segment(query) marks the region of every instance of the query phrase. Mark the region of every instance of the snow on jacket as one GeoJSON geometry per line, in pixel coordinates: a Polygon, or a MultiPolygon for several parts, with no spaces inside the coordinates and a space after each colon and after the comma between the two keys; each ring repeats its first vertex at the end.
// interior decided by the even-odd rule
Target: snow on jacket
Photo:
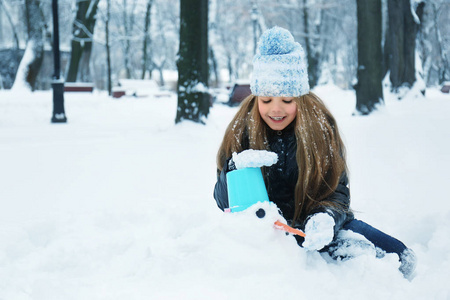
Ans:
{"type": "MultiPolygon", "coordinates": [[[[262,167],[269,199],[277,205],[285,219],[290,223],[293,218],[295,201],[294,199],[295,187],[298,177],[298,168],[296,160],[296,139],[293,126],[289,126],[282,131],[278,131],[268,130],[268,138],[270,150],[278,154],[278,162],[270,167],[262,167]]],[[[218,177],[218,180],[215,186],[214,193],[214,197],[219,208],[223,210],[229,207],[226,177],[228,170],[228,159],[218,177]]],[[[326,200],[337,202],[339,207],[349,208],[350,202],[350,195],[348,185],[348,179],[345,172],[341,177],[338,185],[334,193],[329,196],[326,200]]],[[[335,219],[335,232],[340,230],[345,222],[353,219],[353,214],[349,211],[344,211],[338,210],[332,207],[321,207],[312,211],[310,215],[320,212],[327,212],[335,219]]],[[[306,220],[302,223],[295,226],[303,229],[306,220]]],[[[243,145],[244,150],[248,149],[248,145],[243,145]]]]}

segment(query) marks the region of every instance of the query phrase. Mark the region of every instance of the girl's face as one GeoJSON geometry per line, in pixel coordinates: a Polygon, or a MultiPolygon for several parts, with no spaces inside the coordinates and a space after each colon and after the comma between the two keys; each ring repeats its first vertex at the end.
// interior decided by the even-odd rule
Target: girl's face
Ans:
{"type": "Polygon", "coordinates": [[[286,128],[295,118],[297,113],[297,105],[293,97],[266,97],[258,96],[258,106],[261,117],[269,127],[273,130],[282,130],[286,128]]]}

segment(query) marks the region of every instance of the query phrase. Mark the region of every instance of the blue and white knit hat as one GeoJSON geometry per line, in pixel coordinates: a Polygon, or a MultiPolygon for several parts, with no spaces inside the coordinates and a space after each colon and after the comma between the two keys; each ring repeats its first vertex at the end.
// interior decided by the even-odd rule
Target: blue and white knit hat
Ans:
{"type": "Polygon", "coordinates": [[[298,97],[309,93],[309,84],[307,70],[307,65],[304,51],[300,44],[294,41],[293,37],[289,31],[280,27],[273,27],[262,34],[258,43],[258,50],[253,60],[253,71],[250,88],[253,95],[260,96],[289,97],[298,97]]]}

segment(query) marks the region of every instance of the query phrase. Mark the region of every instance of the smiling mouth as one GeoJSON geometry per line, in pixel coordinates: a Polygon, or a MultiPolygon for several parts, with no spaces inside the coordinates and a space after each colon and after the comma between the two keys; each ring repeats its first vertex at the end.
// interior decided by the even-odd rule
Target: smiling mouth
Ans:
{"type": "Polygon", "coordinates": [[[270,117],[272,116],[268,117],[275,121],[280,121],[284,119],[286,117],[270,117]]]}

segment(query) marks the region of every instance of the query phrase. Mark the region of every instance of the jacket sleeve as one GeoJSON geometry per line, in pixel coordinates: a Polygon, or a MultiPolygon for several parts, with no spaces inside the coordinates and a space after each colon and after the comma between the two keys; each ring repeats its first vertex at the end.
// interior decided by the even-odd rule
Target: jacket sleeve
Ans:
{"type": "Polygon", "coordinates": [[[350,209],[350,193],[348,185],[348,179],[346,173],[343,173],[341,177],[335,192],[328,197],[324,201],[334,202],[337,206],[323,206],[312,211],[311,216],[316,213],[323,212],[330,214],[334,218],[335,222],[335,226],[334,228],[335,234],[343,228],[344,223],[353,218],[353,214],[350,209]]]}
{"type": "Polygon", "coordinates": [[[228,196],[227,185],[226,174],[228,170],[227,168],[228,160],[225,164],[225,165],[220,173],[218,171],[217,182],[214,189],[214,197],[217,203],[218,207],[222,210],[229,208],[228,196]]]}

